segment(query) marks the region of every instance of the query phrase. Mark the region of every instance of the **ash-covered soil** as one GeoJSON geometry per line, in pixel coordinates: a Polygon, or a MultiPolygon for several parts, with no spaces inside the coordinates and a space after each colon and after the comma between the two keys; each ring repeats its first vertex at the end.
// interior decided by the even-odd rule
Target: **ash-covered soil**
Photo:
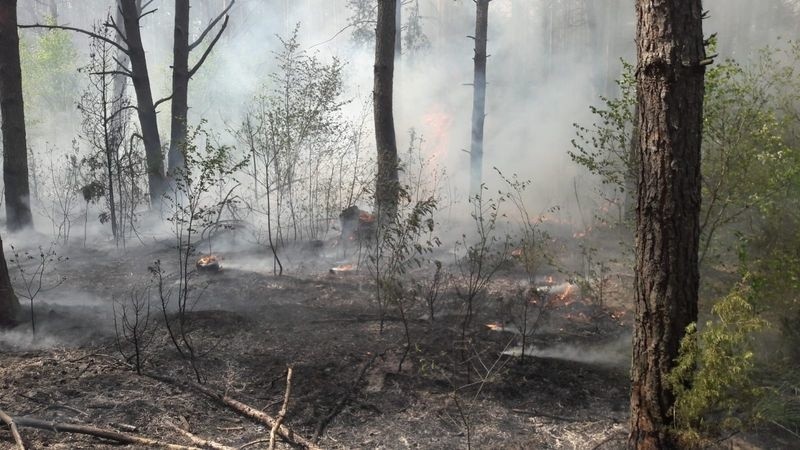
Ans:
{"type": "MultiPolygon", "coordinates": [[[[263,253],[222,252],[221,272],[195,272],[190,275],[192,305],[186,322],[202,384],[277,418],[286,389],[286,366],[293,366],[292,391],[284,424],[324,448],[408,448],[601,449],[622,448],[627,430],[630,302],[625,300],[620,280],[610,288],[603,306],[574,291],[551,298],[527,343],[536,349],[523,360],[502,353],[513,353],[520,342],[508,304],[520,282],[519,271],[511,266],[493,281],[465,333],[462,307],[451,285],[436,303],[436,317],[430,321],[427,304],[420,299],[405,306],[411,343],[407,348],[403,322],[394,305],[387,307],[383,331],[373,296],[374,284],[365,269],[332,273],[328,269],[352,261],[337,250],[328,255],[286,257],[284,276],[274,275],[272,259],[263,253]]],[[[0,408],[15,417],[34,417],[57,422],[85,424],[188,446],[194,445],[177,427],[231,448],[268,448],[269,427],[243,416],[188,386],[197,376],[169,339],[160,302],[147,267],[158,258],[166,270],[173,271],[177,253],[164,244],[153,243],[121,252],[70,248],[59,251],[70,258],[56,268],[66,279],[58,288],[41,293],[36,300],[37,336],[32,339],[28,322],[0,337],[0,408]],[[149,285],[151,345],[143,352],[145,374],[139,376],[119,352],[113,317],[132,296],[145,293],[149,285]]],[[[30,448],[62,449],[117,448],[121,445],[91,436],[23,428],[21,432],[30,448]]],[[[0,446],[12,448],[11,434],[0,430],[0,446]]],[[[176,275],[167,275],[164,286],[177,290],[176,275]]],[[[410,274],[419,281],[431,277],[429,271],[410,274]]],[[[168,307],[170,320],[176,321],[174,298],[168,307]]]]}

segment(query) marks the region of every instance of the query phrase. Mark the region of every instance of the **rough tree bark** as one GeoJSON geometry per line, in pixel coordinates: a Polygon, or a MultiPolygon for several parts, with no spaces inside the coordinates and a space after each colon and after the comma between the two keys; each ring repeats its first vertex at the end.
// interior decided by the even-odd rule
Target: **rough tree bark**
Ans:
{"type": "Polygon", "coordinates": [[[172,94],[171,101],[172,110],[171,119],[171,136],[168,154],[168,172],[171,177],[175,170],[183,168],[185,163],[184,148],[186,143],[188,126],[187,122],[188,112],[188,93],[189,81],[205,61],[227,26],[229,17],[227,13],[236,1],[231,0],[219,15],[211,21],[195,42],[189,44],[190,22],[190,0],[175,0],[174,42],[173,50],[172,94]],[[189,56],[191,51],[200,45],[208,34],[224,16],[225,19],[214,37],[198,61],[193,67],[189,68],[189,56]]]}
{"type": "Polygon", "coordinates": [[[704,85],[704,68],[707,63],[703,45],[701,0],[636,0],[638,65],[636,71],[637,85],[640,164],[636,224],[635,329],[633,343],[631,419],[628,447],[634,449],[677,449],[674,433],[669,432],[674,420],[670,412],[676,398],[665,380],[678,354],[679,344],[687,325],[697,320],[699,216],[701,196],[700,155],[704,85]]]}
{"type": "Polygon", "coordinates": [[[476,0],[476,22],[474,58],[473,103],[470,158],[470,195],[474,196],[480,193],[482,177],[484,128],[486,97],[486,77],[487,55],[488,23],[488,11],[490,0],[476,0]]]}
{"type": "Polygon", "coordinates": [[[379,0],[376,33],[376,43],[374,73],[374,89],[373,94],[375,133],[376,139],[378,169],[375,194],[376,210],[379,216],[392,216],[396,213],[399,194],[398,160],[396,138],[393,116],[393,85],[396,25],[395,17],[398,0],[379,0]]]}
{"type": "Polygon", "coordinates": [[[160,138],[157,121],[155,105],[153,101],[145,52],[142,43],[140,29],[140,21],[141,15],[136,0],[119,0],[131,69],[131,76],[136,94],[137,102],[137,110],[146,157],[147,163],[148,180],[151,204],[158,204],[167,187],[164,172],[163,158],[160,138]]]}
{"type": "Polygon", "coordinates": [[[171,104],[172,108],[171,123],[171,137],[168,155],[168,169],[171,175],[175,169],[184,167],[184,158],[182,150],[185,145],[187,133],[188,99],[189,69],[188,63],[189,55],[189,24],[190,4],[189,0],[175,0],[174,42],[173,51],[172,96],[171,104]]]}
{"type": "Polygon", "coordinates": [[[5,192],[7,226],[11,231],[33,225],[30,207],[30,201],[26,136],[19,47],[19,37],[17,27],[17,0],[0,0],[0,116],[2,120],[3,148],[3,169],[5,192]]]}
{"type": "Polygon", "coordinates": [[[0,326],[7,326],[15,324],[20,312],[20,305],[17,297],[14,292],[10,279],[7,265],[3,250],[2,238],[0,236],[0,326]]]}

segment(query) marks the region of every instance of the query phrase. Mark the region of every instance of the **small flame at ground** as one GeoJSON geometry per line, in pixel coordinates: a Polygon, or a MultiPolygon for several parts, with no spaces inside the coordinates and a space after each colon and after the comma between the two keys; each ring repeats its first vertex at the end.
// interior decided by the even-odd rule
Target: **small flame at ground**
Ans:
{"type": "Polygon", "coordinates": [[[352,264],[343,264],[338,266],[337,266],[330,269],[330,273],[340,273],[354,271],[356,267],[352,264]]]}
{"type": "Polygon", "coordinates": [[[220,270],[220,264],[219,262],[221,258],[215,255],[207,255],[200,257],[197,261],[196,266],[199,270],[216,271],[220,270]]]}

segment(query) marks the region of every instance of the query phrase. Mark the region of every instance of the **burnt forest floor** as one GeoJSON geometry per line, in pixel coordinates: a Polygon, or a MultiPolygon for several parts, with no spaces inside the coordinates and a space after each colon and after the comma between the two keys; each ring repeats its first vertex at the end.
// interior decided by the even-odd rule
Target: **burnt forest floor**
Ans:
{"type": "MultiPolygon", "coordinates": [[[[374,284],[365,270],[330,273],[330,268],[352,260],[338,254],[286,260],[286,275],[272,274],[272,259],[264,253],[223,252],[222,270],[215,273],[195,272],[190,275],[192,306],[186,320],[204,385],[277,418],[283,400],[287,365],[293,366],[292,391],[284,424],[310,440],[323,428],[317,444],[322,448],[468,448],[539,449],[607,449],[624,447],[627,430],[629,382],[628,361],[632,310],[620,286],[611,287],[602,306],[575,292],[554,296],[542,311],[532,342],[536,353],[522,360],[501,354],[518,343],[518,335],[490,329],[513,327],[508,305],[521,282],[520,269],[510,266],[494,279],[462,339],[463,311],[451,286],[437,302],[437,317],[430,321],[423,300],[414,303],[406,310],[412,344],[400,368],[406,346],[403,324],[393,306],[388,308],[382,334],[377,305],[372,301],[374,284]]],[[[158,258],[168,271],[175,267],[175,250],[156,242],[119,252],[68,247],[58,252],[70,260],[53,263],[64,283],[36,297],[37,337],[32,341],[29,322],[0,335],[0,409],[16,417],[30,416],[57,422],[92,425],[184,445],[193,445],[175,426],[232,448],[267,448],[268,427],[243,416],[192,389],[187,383],[196,376],[168,339],[160,304],[147,267],[158,258]],[[117,351],[114,316],[133,295],[145,293],[148,285],[151,298],[150,327],[153,339],[145,354],[144,370],[163,379],[137,374],[117,351]]],[[[21,428],[21,432],[30,448],[74,449],[119,448],[120,444],[85,435],[21,428]]],[[[4,428],[0,433],[0,448],[13,448],[11,434],[4,428]]],[[[177,289],[175,275],[165,278],[165,288],[177,289]]],[[[411,273],[410,278],[430,278],[430,272],[411,273]]],[[[169,317],[175,318],[173,299],[169,317]]],[[[280,441],[277,448],[291,448],[280,441]]]]}

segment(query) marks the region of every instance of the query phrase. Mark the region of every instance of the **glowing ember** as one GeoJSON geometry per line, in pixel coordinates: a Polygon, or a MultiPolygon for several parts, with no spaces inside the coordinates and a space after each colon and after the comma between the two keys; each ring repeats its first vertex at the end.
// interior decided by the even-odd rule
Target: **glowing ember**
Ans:
{"type": "Polygon", "coordinates": [[[359,220],[360,224],[364,224],[373,223],[376,219],[374,215],[369,213],[365,211],[359,211],[359,220]]]}
{"type": "Polygon", "coordinates": [[[352,264],[343,264],[341,265],[340,265],[330,269],[330,273],[334,274],[339,273],[343,273],[350,272],[355,270],[355,266],[352,264]]]}
{"type": "Polygon", "coordinates": [[[501,331],[505,328],[502,324],[495,322],[491,323],[486,324],[486,326],[489,330],[496,331],[501,331]]]}
{"type": "Polygon", "coordinates": [[[196,264],[196,267],[198,270],[215,272],[219,271],[221,269],[220,262],[219,262],[221,258],[215,255],[206,255],[199,258],[196,264]]]}

